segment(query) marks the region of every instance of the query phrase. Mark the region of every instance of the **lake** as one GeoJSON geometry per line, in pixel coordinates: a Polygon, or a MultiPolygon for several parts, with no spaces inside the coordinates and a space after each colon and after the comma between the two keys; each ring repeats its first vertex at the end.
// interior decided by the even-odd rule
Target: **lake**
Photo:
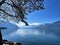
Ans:
{"type": "MultiPolygon", "coordinates": [[[[8,31],[8,34],[4,34],[3,37],[3,39],[6,39],[10,41],[20,42],[24,44],[25,45],[60,45],[60,36],[55,34],[53,31],[52,33],[44,30],[36,29],[18,29],[14,31],[12,33],[12,30],[10,34],[8,31]]],[[[6,30],[5,32],[7,32],[6,30]]],[[[3,33],[2,32],[2,34],[3,34],[3,33]]]]}

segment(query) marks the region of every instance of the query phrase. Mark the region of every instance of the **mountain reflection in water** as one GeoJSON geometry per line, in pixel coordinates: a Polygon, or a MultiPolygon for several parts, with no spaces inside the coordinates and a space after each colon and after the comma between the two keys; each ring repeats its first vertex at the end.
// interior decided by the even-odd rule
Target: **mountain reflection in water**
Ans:
{"type": "Polygon", "coordinates": [[[21,42],[26,45],[60,45],[60,36],[59,36],[54,33],[48,33],[44,30],[36,29],[19,29],[15,31],[10,34],[8,35],[10,36],[5,36],[6,39],[12,41],[21,42]]]}

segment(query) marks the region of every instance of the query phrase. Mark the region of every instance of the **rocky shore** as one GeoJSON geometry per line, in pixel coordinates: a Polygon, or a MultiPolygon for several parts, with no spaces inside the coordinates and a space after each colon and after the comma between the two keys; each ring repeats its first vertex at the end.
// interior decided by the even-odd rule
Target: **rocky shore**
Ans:
{"type": "Polygon", "coordinates": [[[19,43],[6,40],[3,40],[3,45],[24,45],[21,43],[19,43]]]}

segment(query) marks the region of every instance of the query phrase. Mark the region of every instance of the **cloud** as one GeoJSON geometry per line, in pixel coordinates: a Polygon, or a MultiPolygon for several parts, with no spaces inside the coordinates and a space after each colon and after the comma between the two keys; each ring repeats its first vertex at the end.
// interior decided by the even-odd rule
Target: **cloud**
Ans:
{"type": "Polygon", "coordinates": [[[36,25],[36,26],[41,24],[39,23],[29,23],[29,25],[36,25]]]}
{"type": "Polygon", "coordinates": [[[26,30],[18,29],[18,30],[10,34],[12,35],[9,36],[16,36],[14,35],[22,36],[31,35],[38,36],[39,35],[39,31],[35,30],[36,31],[30,30],[26,30]]]}
{"type": "Polygon", "coordinates": [[[26,24],[22,22],[20,22],[16,23],[18,22],[9,21],[12,23],[18,26],[18,27],[23,26],[26,24]]]}
{"type": "MultiPolygon", "coordinates": [[[[10,21],[12,23],[18,26],[18,27],[25,26],[26,26],[25,23],[21,22],[18,22],[18,23],[10,21]]],[[[32,25],[37,26],[42,24],[43,23],[35,22],[33,23],[29,23],[28,22],[29,26],[34,26],[32,25]]]]}
{"type": "Polygon", "coordinates": [[[15,23],[18,27],[25,26],[25,23],[21,22],[17,23],[15,23]]]}
{"type": "MultiPolygon", "coordinates": [[[[25,26],[26,26],[25,23],[21,22],[17,23],[14,24],[18,26],[18,27],[25,26]]],[[[29,23],[28,22],[29,26],[34,26],[32,25],[37,26],[41,24],[42,23],[29,23]]]]}

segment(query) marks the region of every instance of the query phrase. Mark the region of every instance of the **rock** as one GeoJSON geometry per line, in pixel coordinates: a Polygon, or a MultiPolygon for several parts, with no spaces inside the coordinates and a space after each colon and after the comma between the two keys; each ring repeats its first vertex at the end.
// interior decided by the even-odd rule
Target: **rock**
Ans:
{"type": "Polygon", "coordinates": [[[3,40],[3,45],[24,45],[21,43],[13,42],[11,41],[3,40]]]}

